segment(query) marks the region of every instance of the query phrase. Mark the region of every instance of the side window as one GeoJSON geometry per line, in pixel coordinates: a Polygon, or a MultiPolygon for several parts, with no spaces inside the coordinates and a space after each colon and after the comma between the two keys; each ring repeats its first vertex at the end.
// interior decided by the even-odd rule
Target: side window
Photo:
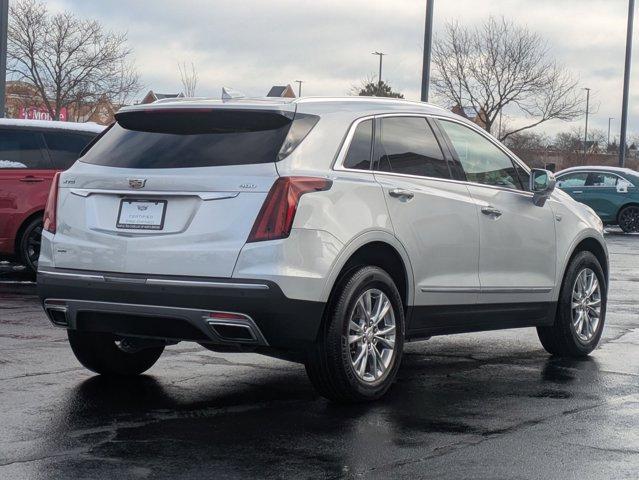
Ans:
{"type": "Polygon", "coordinates": [[[509,156],[491,142],[478,133],[467,127],[454,122],[440,120],[441,125],[449,138],[466,175],[468,181],[483,184],[518,189],[525,189],[521,184],[513,163],[509,156]]]}
{"type": "Polygon", "coordinates": [[[51,168],[42,153],[41,137],[40,133],[20,130],[16,129],[0,129],[0,169],[44,169],[51,168]]]}
{"type": "Polygon", "coordinates": [[[81,134],[62,132],[44,132],[44,137],[55,169],[62,170],[68,169],[77,159],[82,150],[93,138],[93,136],[81,134]]]}
{"type": "Polygon", "coordinates": [[[605,172],[591,172],[588,176],[585,186],[598,187],[614,187],[617,185],[618,177],[615,175],[609,174],[605,172]]]}
{"type": "Polygon", "coordinates": [[[343,164],[344,168],[363,170],[370,170],[370,164],[373,133],[373,120],[367,120],[360,123],[357,127],[352,138],[346,157],[343,164]]]}
{"type": "Polygon", "coordinates": [[[381,171],[413,175],[441,178],[450,178],[450,172],[437,140],[426,119],[421,117],[390,117],[380,119],[378,123],[379,127],[379,132],[375,156],[378,162],[377,169],[381,171]]]}
{"type": "Polygon", "coordinates": [[[581,187],[585,186],[588,176],[588,172],[574,172],[576,173],[567,174],[560,177],[557,182],[557,186],[560,188],[564,188],[581,187]]]}

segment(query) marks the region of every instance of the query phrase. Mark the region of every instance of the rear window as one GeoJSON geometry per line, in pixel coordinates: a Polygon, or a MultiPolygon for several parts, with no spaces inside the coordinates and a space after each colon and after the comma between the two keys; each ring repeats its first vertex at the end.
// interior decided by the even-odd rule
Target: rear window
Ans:
{"type": "MultiPolygon", "coordinates": [[[[116,124],[97,141],[81,158],[82,162],[115,167],[134,168],[173,168],[223,166],[274,162],[283,157],[280,150],[285,150],[288,155],[304,137],[298,128],[292,128],[292,114],[268,111],[244,110],[152,110],[123,113],[116,115],[116,124]],[[291,139],[286,137],[291,131],[291,139]]],[[[309,116],[297,115],[306,133],[313,127],[317,119],[309,125],[309,116]]]]}

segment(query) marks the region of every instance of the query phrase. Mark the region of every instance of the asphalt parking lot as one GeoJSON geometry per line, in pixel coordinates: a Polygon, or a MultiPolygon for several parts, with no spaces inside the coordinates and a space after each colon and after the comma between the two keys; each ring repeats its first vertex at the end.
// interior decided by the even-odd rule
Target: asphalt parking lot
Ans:
{"type": "Polygon", "coordinates": [[[6,479],[271,478],[402,478],[507,479],[522,478],[602,479],[639,479],[639,237],[613,233],[607,236],[611,253],[611,280],[607,322],[601,347],[586,361],[573,361],[551,358],[542,350],[533,328],[443,337],[408,346],[397,383],[384,400],[375,404],[345,407],[330,404],[315,394],[301,366],[250,354],[217,354],[187,343],[168,348],[158,363],[144,376],[129,380],[111,380],[94,376],[79,366],[67,345],[65,332],[50,326],[36,299],[34,286],[18,269],[0,263],[0,478],[6,479]]]}

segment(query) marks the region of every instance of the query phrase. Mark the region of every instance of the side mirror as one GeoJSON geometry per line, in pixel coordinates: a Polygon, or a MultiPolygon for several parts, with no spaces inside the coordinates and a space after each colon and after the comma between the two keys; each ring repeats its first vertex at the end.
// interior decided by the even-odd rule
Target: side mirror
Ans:
{"type": "Polygon", "coordinates": [[[530,177],[530,190],[533,194],[533,203],[537,206],[543,206],[548,198],[549,198],[555,187],[556,181],[553,173],[547,170],[541,169],[532,169],[530,177]]]}

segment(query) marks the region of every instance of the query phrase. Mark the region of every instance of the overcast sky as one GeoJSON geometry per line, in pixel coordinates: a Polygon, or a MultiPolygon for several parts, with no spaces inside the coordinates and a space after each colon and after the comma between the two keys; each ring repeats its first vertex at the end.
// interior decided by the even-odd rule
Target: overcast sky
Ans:
{"type": "MultiPolygon", "coordinates": [[[[219,97],[222,86],[228,86],[250,95],[265,95],[271,85],[291,83],[298,79],[304,80],[303,95],[344,95],[363,78],[377,73],[377,58],[370,53],[377,50],[389,53],[384,59],[384,79],[410,99],[419,100],[425,1],[421,0],[147,0],[48,0],[47,4],[53,9],[68,9],[82,17],[95,18],[111,29],[128,31],[129,39],[145,90],[152,89],[161,92],[176,92],[181,89],[177,67],[178,62],[194,62],[199,72],[198,95],[219,97]]],[[[592,119],[595,128],[607,129],[608,117],[614,117],[613,132],[619,130],[627,5],[627,0],[435,0],[435,32],[441,31],[444,22],[455,20],[472,26],[492,15],[502,15],[539,33],[547,40],[554,55],[586,86],[592,88],[592,96],[599,109],[592,119]]],[[[639,132],[639,63],[632,74],[630,131],[639,132]]],[[[572,127],[564,122],[554,122],[540,128],[551,133],[572,127]]]]}

